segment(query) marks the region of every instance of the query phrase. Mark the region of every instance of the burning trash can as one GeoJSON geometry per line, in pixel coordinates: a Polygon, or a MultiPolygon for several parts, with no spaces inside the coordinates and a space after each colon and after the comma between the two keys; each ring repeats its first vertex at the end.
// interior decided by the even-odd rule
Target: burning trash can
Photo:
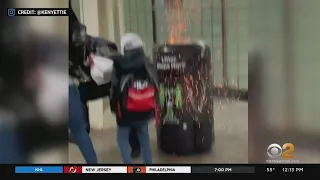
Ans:
{"type": "Polygon", "coordinates": [[[210,47],[199,44],[167,44],[165,45],[158,45],[154,47],[153,58],[156,66],[159,83],[159,101],[158,112],[159,122],[157,129],[158,147],[165,152],[183,155],[210,150],[214,141],[214,127],[213,104],[213,79],[210,47]]]}

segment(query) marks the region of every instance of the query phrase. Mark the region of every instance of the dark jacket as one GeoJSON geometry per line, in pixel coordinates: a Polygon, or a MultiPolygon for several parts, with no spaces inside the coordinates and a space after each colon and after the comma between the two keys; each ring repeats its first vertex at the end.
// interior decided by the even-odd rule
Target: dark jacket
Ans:
{"type": "Polygon", "coordinates": [[[156,78],[149,65],[147,58],[144,53],[143,49],[136,49],[129,52],[125,52],[124,56],[117,56],[117,58],[114,58],[114,73],[112,79],[111,85],[110,102],[110,106],[111,110],[116,116],[117,124],[120,126],[130,126],[138,121],[147,121],[153,119],[155,113],[153,110],[148,112],[140,113],[134,113],[126,114],[122,113],[121,119],[118,114],[118,102],[121,98],[120,87],[120,79],[125,75],[136,72],[149,74],[153,81],[155,86],[157,87],[156,78]]]}

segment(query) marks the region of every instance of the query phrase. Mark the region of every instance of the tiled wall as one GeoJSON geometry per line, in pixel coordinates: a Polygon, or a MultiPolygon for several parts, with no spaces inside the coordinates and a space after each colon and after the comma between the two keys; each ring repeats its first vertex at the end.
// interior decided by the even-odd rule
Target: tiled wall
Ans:
{"type": "Polygon", "coordinates": [[[149,56],[152,52],[153,43],[153,39],[152,20],[152,11],[151,0],[124,0],[124,4],[123,2],[124,8],[125,28],[125,32],[134,32],[140,35],[141,37],[145,42],[145,49],[149,56]]]}
{"type": "Polygon", "coordinates": [[[285,68],[283,59],[284,59],[284,21],[284,6],[283,1],[277,0],[250,0],[249,10],[248,14],[249,20],[249,41],[253,46],[255,51],[257,51],[263,55],[264,62],[263,67],[264,71],[263,82],[266,82],[263,87],[264,89],[263,93],[264,97],[263,102],[267,108],[265,110],[269,120],[266,123],[272,127],[283,127],[285,116],[286,109],[285,101],[282,97],[286,96],[284,85],[285,80],[283,74],[285,68]]]}
{"type": "Polygon", "coordinates": [[[295,37],[293,41],[293,57],[294,69],[291,70],[294,72],[294,98],[296,101],[297,106],[295,107],[297,122],[297,126],[307,132],[320,133],[320,123],[319,119],[320,113],[320,98],[319,94],[320,90],[320,35],[319,36],[320,28],[319,18],[320,16],[320,1],[316,0],[309,0],[305,1],[293,0],[294,4],[292,10],[293,37],[295,37]]]}
{"type": "Polygon", "coordinates": [[[226,6],[226,21],[227,49],[227,66],[228,82],[228,86],[229,86],[235,89],[237,88],[245,90],[248,89],[248,0],[225,0],[226,6]]]}
{"type": "Polygon", "coordinates": [[[289,9],[288,4],[284,4],[285,1],[275,0],[250,0],[249,17],[250,43],[254,44],[259,52],[262,52],[264,59],[264,102],[266,106],[265,110],[268,117],[267,123],[271,128],[276,129],[294,128],[307,133],[318,133],[320,128],[319,115],[320,117],[320,96],[319,98],[320,86],[319,80],[320,74],[320,35],[319,37],[320,27],[319,21],[320,13],[320,1],[316,0],[309,0],[305,1],[295,0],[290,0],[290,4],[291,8],[289,9]],[[289,45],[289,58],[285,56],[286,50],[289,45]],[[291,77],[288,83],[288,73],[291,77]]]}

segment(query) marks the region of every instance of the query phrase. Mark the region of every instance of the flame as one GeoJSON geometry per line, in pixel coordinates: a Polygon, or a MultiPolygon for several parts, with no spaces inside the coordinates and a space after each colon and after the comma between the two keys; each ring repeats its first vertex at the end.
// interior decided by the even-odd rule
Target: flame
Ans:
{"type": "MultiPolygon", "coordinates": [[[[189,10],[184,8],[182,2],[182,0],[167,0],[165,1],[166,5],[165,8],[166,16],[168,27],[168,42],[169,44],[180,43],[178,44],[190,43],[191,41],[190,37],[186,35],[188,22],[190,22],[190,18],[194,12],[189,12],[189,10]]],[[[195,7],[192,3],[191,7],[194,9],[195,7]]]]}

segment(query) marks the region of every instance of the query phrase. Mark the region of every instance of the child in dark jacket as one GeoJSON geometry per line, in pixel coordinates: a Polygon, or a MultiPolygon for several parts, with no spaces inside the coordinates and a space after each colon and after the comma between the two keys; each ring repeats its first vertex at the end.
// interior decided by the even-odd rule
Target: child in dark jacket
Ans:
{"type": "MultiPolygon", "coordinates": [[[[128,33],[122,37],[121,42],[121,49],[124,56],[114,62],[114,67],[115,71],[111,89],[111,96],[110,101],[111,107],[111,111],[116,114],[116,116],[118,127],[117,138],[119,149],[120,149],[123,161],[126,164],[132,164],[131,151],[129,139],[131,129],[134,128],[138,136],[143,163],[148,164],[152,164],[152,155],[150,147],[150,139],[148,129],[148,122],[154,118],[155,114],[154,109],[146,111],[135,113],[127,112],[129,111],[119,112],[122,106],[119,102],[124,98],[122,92],[124,86],[126,86],[124,82],[128,74],[142,74],[149,77],[149,73],[147,65],[147,59],[143,50],[143,43],[141,39],[138,35],[132,33],[128,33]]],[[[155,79],[152,79],[152,81],[155,85],[155,79]]],[[[137,106],[143,106],[141,103],[137,106]]],[[[131,81],[134,83],[136,81],[131,81]]]]}

